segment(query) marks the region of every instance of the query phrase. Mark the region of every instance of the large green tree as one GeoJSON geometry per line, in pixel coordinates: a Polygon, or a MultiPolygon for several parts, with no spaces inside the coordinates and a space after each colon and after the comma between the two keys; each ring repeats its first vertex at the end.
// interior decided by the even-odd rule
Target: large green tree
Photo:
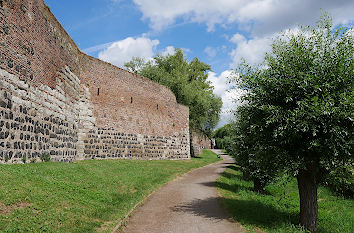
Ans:
{"type": "Polygon", "coordinates": [[[174,54],[164,56],[158,55],[151,61],[146,62],[140,58],[134,58],[125,64],[127,69],[138,74],[160,83],[170,88],[175,95],[178,103],[179,103],[189,106],[190,110],[190,127],[195,130],[200,131],[209,136],[211,135],[212,130],[218,122],[222,104],[221,98],[218,97],[213,94],[213,87],[207,79],[208,77],[207,71],[211,70],[210,66],[202,62],[197,58],[195,58],[190,62],[186,59],[182,49],[176,49],[174,54]]]}
{"type": "Polygon", "coordinates": [[[317,196],[317,188],[324,174],[340,166],[353,163],[353,137],[354,101],[353,97],[354,85],[354,48],[353,29],[344,27],[333,27],[331,18],[324,14],[316,27],[303,27],[295,33],[288,31],[274,39],[271,53],[266,54],[265,62],[259,66],[251,66],[244,63],[236,70],[240,75],[234,79],[238,87],[248,91],[243,98],[244,104],[237,109],[238,124],[238,140],[240,153],[246,154],[242,157],[253,162],[254,170],[262,168],[263,175],[272,177],[277,171],[284,170],[290,172],[297,177],[300,200],[300,224],[312,232],[317,232],[317,215],[318,211],[317,196]]]}

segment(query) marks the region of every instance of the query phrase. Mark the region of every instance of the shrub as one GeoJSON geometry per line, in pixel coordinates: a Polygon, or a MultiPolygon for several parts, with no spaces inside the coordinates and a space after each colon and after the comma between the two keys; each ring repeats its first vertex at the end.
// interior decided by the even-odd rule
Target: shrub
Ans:
{"type": "Polygon", "coordinates": [[[329,172],[325,179],[324,185],[331,189],[334,192],[345,197],[349,198],[353,198],[354,196],[354,167],[347,164],[342,167],[339,167],[329,172]]]}

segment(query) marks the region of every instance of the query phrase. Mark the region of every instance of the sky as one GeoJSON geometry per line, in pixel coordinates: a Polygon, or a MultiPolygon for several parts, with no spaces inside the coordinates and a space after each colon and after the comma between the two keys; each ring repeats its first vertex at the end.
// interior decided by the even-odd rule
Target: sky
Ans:
{"type": "Polygon", "coordinates": [[[212,70],[208,74],[208,78],[214,87],[214,93],[222,98],[223,102],[222,114],[218,127],[227,123],[232,117],[231,111],[238,103],[237,98],[243,93],[239,90],[230,90],[231,86],[228,82],[228,78],[243,58],[251,64],[256,64],[262,61],[265,52],[269,51],[272,39],[281,31],[289,29],[295,31],[301,25],[315,25],[324,10],[333,17],[335,25],[354,26],[354,0],[59,0],[44,0],[51,10],[81,50],[90,55],[123,68],[125,62],[130,61],[132,57],[142,57],[148,60],[158,54],[172,54],[175,48],[183,48],[188,59],[198,58],[211,66],[212,70]]]}

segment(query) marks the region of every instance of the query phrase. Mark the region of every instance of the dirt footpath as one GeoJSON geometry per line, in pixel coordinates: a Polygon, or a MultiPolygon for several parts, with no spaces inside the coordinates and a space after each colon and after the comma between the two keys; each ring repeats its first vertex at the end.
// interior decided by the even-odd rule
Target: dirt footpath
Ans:
{"type": "Polygon", "coordinates": [[[200,168],[188,173],[165,186],[156,192],[147,200],[145,204],[133,212],[133,216],[129,219],[127,225],[120,231],[126,233],[220,233],[233,233],[244,232],[238,224],[232,221],[227,213],[221,206],[219,197],[216,189],[214,183],[228,165],[234,161],[230,156],[223,156],[224,160],[220,162],[200,168]]]}

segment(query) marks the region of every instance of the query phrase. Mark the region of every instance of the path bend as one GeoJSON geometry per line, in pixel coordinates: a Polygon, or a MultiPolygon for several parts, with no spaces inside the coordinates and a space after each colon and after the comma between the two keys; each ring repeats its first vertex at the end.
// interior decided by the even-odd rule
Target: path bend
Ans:
{"type": "MultiPolygon", "coordinates": [[[[218,162],[201,168],[196,169],[169,183],[151,195],[147,201],[133,212],[133,216],[128,220],[127,225],[119,232],[128,233],[221,233],[235,233],[244,232],[241,226],[233,221],[225,210],[221,207],[220,198],[216,189],[215,184],[216,179],[220,176],[229,164],[234,162],[230,156],[223,155],[223,161],[218,162]]],[[[215,151],[217,154],[221,151],[215,151]]]]}

